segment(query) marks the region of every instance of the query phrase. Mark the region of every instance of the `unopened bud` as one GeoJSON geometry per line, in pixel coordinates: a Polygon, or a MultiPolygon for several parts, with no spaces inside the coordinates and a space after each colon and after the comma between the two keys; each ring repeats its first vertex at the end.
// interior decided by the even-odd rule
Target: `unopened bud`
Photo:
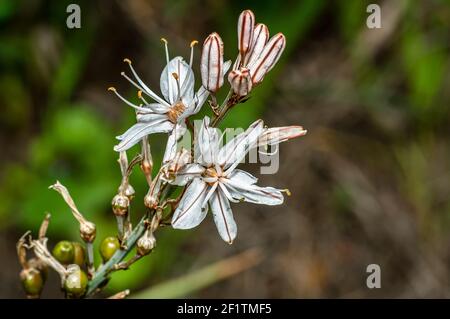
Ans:
{"type": "Polygon", "coordinates": [[[201,72],[202,84],[208,91],[212,92],[216,92],[223,84],[224,71],[223,52],[223,41],[217,33],[211,33],[205,40],[203,46],[201,58],[201,72]]]}
{"type": "Polygon", "coordinates": [[[266,74],[270,71],[279,59],[285,47],[286,43],[286,38],[282,33],[278,33],[271,38],[264,48],[259,56],[253,64],[249,66],[252,79],[253,85],[260,83],[263,79],[266,74]]]}
{"type": "Polygon", "coordinates": [[[245,96],[250,93],[250,92],[252,88],[252,83],[251,76],[248,68],[242,68],[239,70],[234,70],[229,73],[228,78],[230,84],[235,94],[239,96],[245,96]]]}
{"type": "Polygon", "coordinates": [[[255,16],[251,10],[244,10],[240,15],[238,21],[238,48],[241,55],[242,62],[244,60],[245,56],[249,51],[251,47],[252,43],[253,34],[255,21],[255,16]]]}
{"type": "Polygon", "coordinates": [[[114,196],[113,200],[112,201],[112,207],[113,213],[117,216],[123,216],[127,215],[129,206],[130,206],[130,201],[128,197],[127,196],[118,194],[119,195],[114,196]]]}
{"type": "Polygon", "coordinates": [[[266,44],[269,39],[269,31],[266,25],[260,23],[255,26],[255,28],[253,34],[252,44],[251,49],[248,55],[246,60],[247,60],[245,64],[248,66],[255,62],[256,60],[261,54],[266,44]]]}

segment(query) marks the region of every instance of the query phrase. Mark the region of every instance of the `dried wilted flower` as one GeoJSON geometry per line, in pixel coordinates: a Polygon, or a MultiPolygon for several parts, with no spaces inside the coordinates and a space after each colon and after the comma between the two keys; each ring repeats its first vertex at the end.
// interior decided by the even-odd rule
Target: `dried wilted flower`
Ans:
{"type": "Polygon", "coordinates": [[[95,224],[89,221],[80,213],[73,200],[67,188],[58,181],[54,184],[48,188],[56,190],[59,194],[60,193],[63,198],[71,210],[73,215],[80,225],[80,234],[83,240],[90,243],[94,241],[96,234],[96,228],[95,224]]]}
{"type": "Polygon", "coordinates": [[[140,256],[144,256],[148,254],[153,250],[156,245],[156,240],[153,234],[153,233],[148,230],[146,230],[146,231],[142,237],[138,240],[136,245],[137,251],[137,252],[140,256]]]}

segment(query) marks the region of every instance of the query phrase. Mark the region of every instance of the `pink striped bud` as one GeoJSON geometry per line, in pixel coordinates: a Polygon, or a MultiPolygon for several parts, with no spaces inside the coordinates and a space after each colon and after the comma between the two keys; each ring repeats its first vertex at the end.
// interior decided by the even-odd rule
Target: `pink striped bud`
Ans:
{"type": "Polygon", "coordinates": [[[251,91],[252,87],[251,75],[250,74],[249,69],[245,68],[241,68],[240,70],[234,70],[229,73],[228,78],[230,84],[235,94],[239,96],[245,96],[251,91]]]}
{"type": "Polygon", "coordinates": [[[223,84],[224,71],[223,52],[223,41],[217,33],[211,33],[205,40],[203,46],[201,60],[201,72],[202,84],[208,91],[212,92],[216,92],[223,84]]]}
{"type": "Polygon", "coordinates": [[[286,43],[286,37],[281,33],[277,33],[279,34],[274,35],[264,47],[260,55],[253,64],[249,66],[252,77],[252,81],[254,85],[260,83],[263,79],[266,74],[270,71],[279,59],[285,47],[286,43]]]}
{"type": "Polygon", "coordinates": [[[243,61],[245,60],[245,56],[249,51],[251,47],[252,43],[253,34],[255,21],[255,16],[251,10],[244,10],[240,15],[238,21],[238,48],[241,55],[241,60],[243,61]]]}
{"type": "Polygon", "coordinates": [[[255,62],[262,52],[269,39],[269,31],[266,25],[260,23],[256,25],[256,26],[253,33],[253,37],[251,49],[248,56],[247,57],[246,65],[250,65],[255,62]]]}
{"type": "Polygon", "coordinates": [[[308,132],[301,126],[288,126],[284,127],[266,128],[259,138],[257,144],[259,147],[263,146],[272,145],[272,146],[296,137],[304,136],[308,132]]]}

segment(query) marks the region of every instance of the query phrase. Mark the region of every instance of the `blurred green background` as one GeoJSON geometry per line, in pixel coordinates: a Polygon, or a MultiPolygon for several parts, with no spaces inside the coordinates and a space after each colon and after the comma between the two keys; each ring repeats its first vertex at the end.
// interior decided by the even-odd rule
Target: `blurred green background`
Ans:
{"type": "MultiPolygon", "coordinates": [[[[167,0],[75,1],[81,8],[81,29],[68,29],[66,7],[74,1],[0,0],[0,251],[3,263],[0,278],[0,297],[22,297],[18,276],[20,269],[15,256],[15,241],[28,229],[36,232],[46,211],[52,213],[49,235],[51,248],[59,239],[77,239],[78,227],[60,197],[47,188],[58,179],[68,187],[81,211],[98,225],[98,239],[115,233],[115,221],[109,207],[120,181],[117,155],[112,149],[116,137],[134,122],[133,112],[105,89],[112,84],[131,97],[136,93],[119,74],[125,67],[122,58],[129,57],[148,84],[158,92],[159,78],[165,59],[160,37],[168,38],[171,55],[188,56],[190,40],[203,40],[210,32],[217,31],[225,42],[225,58],[234,59],[236,55],[236,21],[241,10],[249,8],[255,12],[257,21],[268,25],[271,33],[284,32],[288,45],[281,60],[262,84],[254,90],[249,101],[234,109],[222,126],[244,127],[261,116],[269,126],[300,124],[309,130],[307,137],[281,145],[278,175],[261,176],[259,184],[291,189],[292,194],[281,207],[266,207],[244,204],[233,207],[240,231],[235,244],[229,246],[221,241],[210,218],[197,229],[183,232],[165,229],[157,233],[158,246],[155,252],[126,271],[114,275],[104,295],[126,288],[156,297],[448,297],[450,256],[450,163],[449,126],[450,78],[449,73],[450,5],[445,0],[415,1],[336,1],[314,0],[283,1],[167,0]],[[215,268],[192,277],[182,277],[208,265],[256,246],[262,252],[263,260],[246,272],[226,276],[215,268]],[[382,271],[382,289],[369,290],[365,284],[366,266],[372,263],[380,264],[382,271]],[[367,29],[368,3],[381,4],[382,29],[367,29]],[[180,277],[186,279],[147,293],[146,288],[180,277]],[[197,285],[200,277],[205,283],[197,285]]],[[[145,179],[139,174],[133,174],[131,181],[137,192],[132,210],[135,220],[144,212],[141,202],[146,190],[145,179]]],[[[161,158],[165,139],[161,135],[150,138],[156,160],[161,158]]],[[[44,291],[43,297],[60,297],[57,280],[53,278],[44,291]]],[[[197,47],[194,64],[198,79],[200,51],[197,47]]],[[[234,262],[235,269],[246,268],[244,258],[234,262]]],[[[247,168],[258,175],[258,167],[247,168]]]]}

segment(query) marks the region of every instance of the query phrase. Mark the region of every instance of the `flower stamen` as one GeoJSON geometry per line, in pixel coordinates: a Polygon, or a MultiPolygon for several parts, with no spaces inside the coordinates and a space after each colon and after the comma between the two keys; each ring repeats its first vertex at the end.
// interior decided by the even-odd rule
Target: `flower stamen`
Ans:
{"type": "Polygon", "coordinates": [[[108,90],[114,92],[116,96],[120,99],[125,103],[135,109],[140,111],[144,111],[147,110],[142,107],[144,105],[140,104],[139,106],[132,103],[126,99],[121,95],[120,95],[114,87],[109,87],[108,90]]]}
{"type": "Polygon", "coordinates": [[[193,40],[190,44],[191,50],[189,64],[189,65],[191,68],[193,63],[194,47],[195,45],[199,43],[198,42],[197,40],[193,40]]]}

